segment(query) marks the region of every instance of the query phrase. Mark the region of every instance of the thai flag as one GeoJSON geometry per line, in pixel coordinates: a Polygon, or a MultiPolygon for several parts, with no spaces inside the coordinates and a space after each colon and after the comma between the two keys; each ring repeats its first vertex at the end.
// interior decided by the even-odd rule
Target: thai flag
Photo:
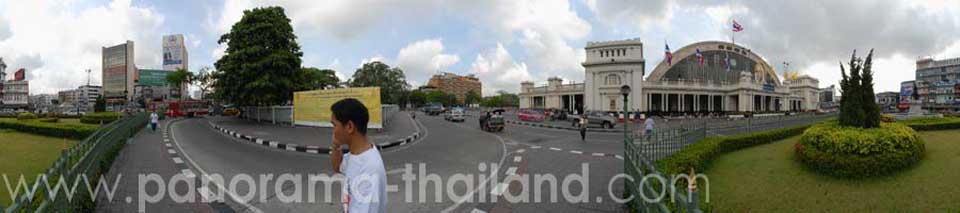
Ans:
{"type": "Polygon", "coordinates": [[[665,44],[665,58],[668,65],[672,65],[672,60],[673,56],[668,45],[665,44]]]}
{"type": "Polygon", "coordinates": [[[744,29],[737,21],[733,20],[733,32],[739,32],[743,30],[744,29]]]}
{"type": "Polygon", "coordinates": [[[704,64],[704,57],[698,47],[696,50],[696,57],[698,61],[700,66],[702,67],[704,64]]]}

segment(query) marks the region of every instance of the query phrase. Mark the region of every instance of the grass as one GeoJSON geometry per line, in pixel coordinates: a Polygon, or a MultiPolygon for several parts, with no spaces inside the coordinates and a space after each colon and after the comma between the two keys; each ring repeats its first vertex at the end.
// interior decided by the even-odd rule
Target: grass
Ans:
{"type": "MultiPolygon", "coordinates": [[[[57,123],[66,124],[75,124],[85,126],[97,127],[101,125],[95,124],[89,124],[81,123],[79,118],[60,118],[57,123]]],[[[0,118],[0,121],[18,121],[16,118],[0,118]]],[[[40,121],[33,120],[31,121],[19,121],[21,122],[38,122],[40,121]]]]}
{"type": "MultiPolygon", "coordinates": [[[[65,142],[68,147],[74,145],[74,141],[57,138],[36,135],[16,132],[4,129],[0,129],[0,145],[0,175],[6,175],[9,179],[12,189],[15,185],[21,173],[31,186],[38,174],[43,174],[59,157],[65,142]]],[[[11,201],[9,192],[5,184],[0,190],[0,205],[5,207],[10,205],[11,201]]]]}
{"type": "Polygon", "coordinates": [[[805,169],[794,158],[794,144],[799,140],[799,136],[726,154],[716,159],[710,169],[706,172],[710,179],[712,209],[717,212],[833,212],[837,211],[846,212],[931,212],[956,211],[960,210],[960,202],[956,202],[960,194],[960,185],[955,181],[960,180],[960,140],[960,131],[956,130],[923,132],[919,133],[926,143],[926,155],[918,164],[911,168],[888,176],[863,179],[843,179],[827,176],[805,169]]]}

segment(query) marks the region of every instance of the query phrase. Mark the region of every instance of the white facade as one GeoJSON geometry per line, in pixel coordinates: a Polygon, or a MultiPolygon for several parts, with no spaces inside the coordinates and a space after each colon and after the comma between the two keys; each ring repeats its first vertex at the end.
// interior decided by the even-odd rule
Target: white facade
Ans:
{"type": "Polygon", "coordinates": [[[623,98],[620,91],[621,86],[627,85],[631,87],[630,100],[630,108],[635,109],[641,108],[641,100],[643,89],[643,79],[645,64],[643,53],[643,44],[639,38],[625,40],[598,42],[589,42],[585,48],[586,56],[586,61],[582,63],[585,69],[585,83],[584,98],[586,111],[612,111],[623,110],[623,98]]]}
{"type": "Polygon", "coordinates": [[[28,105],[29,101],[29,82],[25,80],[21,81],[6,81],[3,85],[3,96],[2,94],[3,105],[9,106],[20,107],[24,107],[28,105]]]}

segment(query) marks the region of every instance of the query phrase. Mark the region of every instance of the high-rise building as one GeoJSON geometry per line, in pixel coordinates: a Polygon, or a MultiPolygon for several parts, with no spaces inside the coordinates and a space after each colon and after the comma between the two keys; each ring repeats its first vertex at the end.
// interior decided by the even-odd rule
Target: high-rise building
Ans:
{"type": "Polygon", "coordinates": [[[469,91],[473,91],[482,96],[482,85],[478,78],[472,74],[463,76],[452,73],[444,72],[445,73],[433,75],[426,85],[432,87],[444,92],[454,94],[456,97],[458,102],[464,103],[466,95],[469,91]]]}
{"type": "Polygon", "coordinates": [[[916,61],[916,88],[922,108],[926,110],[937,111],[960,111],[960,99],[956,99],[960,95],[960,91],[955,90],[960,82],[960,58],[955,58],[940,60],[936,60],[929,58],[916,61]]]}
{"type": "MultiPolygon", "coordinates": [[[[176,34],[172,35],[167,35],[163,36],[162,46],[163,52],[163,69],[173,71],[180,69],[188,70],[189,68],[188,64],[189,60],[188,53],[185,44],[184,36],[181,34],[176,34]]],[[[188,87],[184,86],[179,92],[176,92],[176,95],[182,94],[186,95],[188,87]]]]}
{"type": "Polygon", "coordinates": [[[133,100],[134,90],[137,75],[134,60],[134,42],[128,40],[126,43],[114,46],[102,48],[102,77],[103,85],[102,89],[104,97],[108,103],[116,103],[121,104],[133,100]]]}

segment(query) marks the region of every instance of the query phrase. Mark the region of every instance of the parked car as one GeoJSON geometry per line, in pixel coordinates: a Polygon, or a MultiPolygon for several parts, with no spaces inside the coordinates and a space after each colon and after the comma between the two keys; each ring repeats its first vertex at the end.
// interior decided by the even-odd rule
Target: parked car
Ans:
{"type": "Polygon", "coordinates": [[[423,109],[426,114],[433,116],[440,115],[443,111],[444,113],[444,108],[441,104],[435,103],[431,103],[433,104],[427,104],[423,109]]]}
{"type": "MultiPolygon", "coordinates": [[[[584,114],[586,114],[589,128],[592,125],[598,125],[602,128],[608,128],[613,129],[618,119],[617,117],[610,115],[604,112],[598,111],[589,111],[584,114]]],[[[573,116],[572,122],[572,126],[579,127],[580,119],[581,117],[577,116],[573,116]]]]}
{"type": "Polygon", "coordinates": [[[459,122],[463,122],[464,120],[464,110],[461,108],[454,108],[445,113],[444,118],[444,119],[448,121],[459,122]]]}
{"type": "Polygon", "coordinates": [[[519,120],[524,121],[540,122],[544,120],[546,118],[545,117],[542,111],[537,110],[533,109],[522,109],[517,112],[517,116],[519,120]]]}

